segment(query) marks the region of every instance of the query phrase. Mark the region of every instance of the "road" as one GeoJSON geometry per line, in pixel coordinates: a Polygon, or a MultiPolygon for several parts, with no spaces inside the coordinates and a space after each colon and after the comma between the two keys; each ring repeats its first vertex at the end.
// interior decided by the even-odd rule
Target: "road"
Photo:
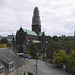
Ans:
{"type": "MultiPolygon", "coordinates": [[[[34,65],[33,63],[32,65],[32,61],[34,61],[35,64],[35,60],[27,60],[29,61],[25,61],[26,67],[26,72],[27,74],[25,75],[28,75],[28,72],[33,73],[31,74],[36,75],[36,69],[34,65]]],[[[45,75],[42,71],[38,70],[38,75],[45,75]]]]}
{"type": "MultiPolygon", "coordinates": [[[[75,75],[73,74],[69,74],[66,72],[64,72],[64,71],[53,67],[53,65],[40,60],[38,60],[38,69],[46,75],[75,75]]],[[[36,65],[36,60],[32,59],[30,59],[29,62],[34,65],[36,65]]],[[[38,73],[38,75],[39,75],[39,74],[38,73]]]]}

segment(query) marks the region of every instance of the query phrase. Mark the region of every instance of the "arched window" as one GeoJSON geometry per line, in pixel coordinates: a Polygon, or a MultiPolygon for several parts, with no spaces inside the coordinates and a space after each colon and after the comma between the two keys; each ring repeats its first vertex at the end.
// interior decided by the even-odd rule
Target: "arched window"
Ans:
{"type": "Polygon", "coordinates": [[[23,47],[21,46],[19,46],[19,53],[23,53],[23,47]]]}

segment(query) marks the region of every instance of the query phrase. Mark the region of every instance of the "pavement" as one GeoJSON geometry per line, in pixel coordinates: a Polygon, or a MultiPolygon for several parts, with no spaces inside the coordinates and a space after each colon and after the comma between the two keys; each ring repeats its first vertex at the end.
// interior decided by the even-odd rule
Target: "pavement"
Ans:
{"type": "MultiPolygon", "coordinates": [[[[30,59],[29,61],[28,59],[25,61],[26,65],[26,72],[28,73],[29,72],[33,74],[34,75],[36,75],[36,69],[34,65],[36,65],[31,63],[32,60],[30,59]]],[[[37,70],[37,75],[45,75],[45,73],[44,73],[38,69],[37,70]]],[[[35,60],[34,59],[34,61],[35,61],[35,60]]]]}
{"type": "MultiPolygon", "coordinates": [[[[75,74],[70,74],[66,72],[55,67],[54,66],[53,64],[50,64],[40,60],[38,60],[37,65],[38,63],[37,69],[38,67],[38,71],[37,75],[73,75],[75,74]]],[[[36,69],[34,65],[36,65],[36,60],[32,59],[29,59],[29,61],[26,61],[27,67],[26,66],[27,71],[28,71],[34,74],[35,75],[36,75],[36,69]]]]}

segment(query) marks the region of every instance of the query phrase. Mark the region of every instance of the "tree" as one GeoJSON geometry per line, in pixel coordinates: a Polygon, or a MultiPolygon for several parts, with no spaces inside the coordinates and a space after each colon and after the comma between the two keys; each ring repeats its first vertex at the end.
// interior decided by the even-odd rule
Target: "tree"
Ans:
{"type": "Polygon", "coordinates": [[[58,41],[58,37],[57,36],[53,36],[53,40],[56,41],[58,41]]]}
{"type": "Polygon", "coordinates": [[[5,39],[1,39],[0,43],[3,44],[3,43],[7,44],[8,42],[6,38],[5,39]]]}
{"type": "Polygon", "coordinates": [[[67,55],[65,50],[56,50],[58,51],[54,52],[54,60],[53,58],[54,63],[62,65],[66,63],[67,63],[68,59],[68,55],[67,55]]]}
{"type": "Polygon", "coordinates": [[[75,69],[75,50],[71,50],[71,53],[69,55],[68,67],[71,69],[75,69]]]}
{"type": "Polygon", "coordinates": [[[36,45],[37,44],[31,43],[30,48],[30,55],[34,58],[38,57],[37,56],[37,53],[38,49],[36,45]]]}
{"type": "Polygon", "coordinates": [[[47,58],[53,59],[53,52],[59,49],[62,49],[61,43],[60,45],[58,42],[54,41],[48,45],[47,48],[47,58]]]}
{"type": "Polygon", "coordinates": [[[5,44],[0,44],[0,48],[6,48],[8,46],[5,44]]]}
{"type": "Polygon", "coordinates": [[[64,48],[66,51],[69,56],[69,53],[71,53],[71,49],[74,49],[75,51],[75,40],[70,40],[66,42],[65,40],[64,44],[64,48]]]}

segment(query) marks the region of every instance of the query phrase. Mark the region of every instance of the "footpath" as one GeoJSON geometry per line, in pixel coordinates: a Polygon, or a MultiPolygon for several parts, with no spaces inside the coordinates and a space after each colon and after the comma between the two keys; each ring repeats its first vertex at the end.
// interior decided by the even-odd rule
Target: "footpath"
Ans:
{"type": "MultiPolygon", "coordinates": [[[[26,65],[27,63],[32,69],[32,74],[35,75],[36,75],[36,69],[34,65],[30,62],[30,60],[26,61],[26,65]]],[[[38,69],[37,70],[37,75],[47,75],[38,69]]]]}

